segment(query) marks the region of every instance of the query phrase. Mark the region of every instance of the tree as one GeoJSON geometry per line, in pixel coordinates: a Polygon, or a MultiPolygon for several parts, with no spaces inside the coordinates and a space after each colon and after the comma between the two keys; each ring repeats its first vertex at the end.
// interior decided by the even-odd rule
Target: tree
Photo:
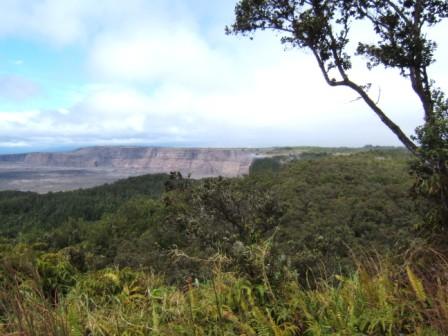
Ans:
{"type": "Polygon", "coordinates": [[[357,93],[360,97],[381,120],[398,138],[406,148],[418,158],[418,184],[417,189],[441,203],[444,210],[448,214],[448,100],[428,74],[428,67],[435,62],[434,54],[437,44],[426,36],[426,30],[448,17],[448,1],[444,0],[239,0],[235,8],[235,22],[225,30],[229,34],[249,34],[259,30],[273,30],[280,33],[282,43],[294,47],[306,49],[311,51],[328,85],[348,87],[357,93]],[[417,131],[417,136],[413,137],[406,135],[396,123],[390,119],[380,106],[369,94],[370,83],[357,83],[351,79],[352,59],[357,56],[365,57],[368,70],[380,65],[385,67],[398,69],[401,75],[409,80],[413,90],[421,101],[424,123],[417,131]],[[356,51],[350,51],[350,43],[363,36],[354,36],[351,29],[355,23],[360,21],[368,23],[379,40],[375,43],[358,41],[356,51]]]}

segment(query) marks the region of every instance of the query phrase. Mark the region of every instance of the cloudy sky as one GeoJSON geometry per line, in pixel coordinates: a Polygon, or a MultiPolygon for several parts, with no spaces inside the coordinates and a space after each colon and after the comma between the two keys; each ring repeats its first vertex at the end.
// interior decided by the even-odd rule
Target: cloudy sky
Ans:
{"type": "MultiPolygon", "coordinates": [[[[0,0],[0,152],[17,152],[27,150],[67,148],[90,145],[137,144],[141,145],[233,147],[248,146],[313,145],[327,146],[398,145],[398,141],[348,89],[327,87],[310,54],[299,50],[285,50],[274,33],[258,33],[253,40],[223,34],[225,25],[232,23],[235,0],[95,0],[0,0]]],[[[360,67],[353,76],[373,83],[372,96],[380,96],[380,104],[408,135],[421,121],[420,108],[407,83],[394,72],[379,70],[371,73],[360,67]]],[[[437,55],[438,61],[431,70],[431,74],[442,88],[448,89],[448,46],[440,41],[448,27],[446,23],[431,33],[440,43],[437,55]]]]}

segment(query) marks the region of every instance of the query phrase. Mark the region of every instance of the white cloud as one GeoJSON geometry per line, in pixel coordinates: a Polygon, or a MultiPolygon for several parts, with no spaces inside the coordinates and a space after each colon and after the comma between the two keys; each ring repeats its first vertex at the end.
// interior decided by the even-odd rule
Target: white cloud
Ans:
{"type": "Polygon", "coordinates": [[[6,148],[17,148],[26,147],[30,146],[30,143],[25,141],[19,141],[13,140],[11,141],[0,141],[0,149],[1,147],[6,148]]]}
{"type": "MultiPolygon", "coordinates": [[[[387,131],[373,114],[360,102],[350,102],[354,95],[347,90],[319,86],[322,79],[314,74],[315,69],[308,72],[291,71],[297,64],[298,59],[292,59],[282,65],[249,72],[247,81],[253,84],[243,87],[237,85],[237,91],[223,89],[205,93],[185,84],[173,84],[167,83],[148,92],[124,85],[92,85],[87,88],[87,93],[77,104],[61,110],[0,115],[0,133],[7,137],[31,137],[37,142],[54,142],[93,143],[129,143],[133,141],[139,143],[214,146],[255,146],[305,144],[336,145],[362,145],[368,143],[388,144],[397,143],[392,134],[387,131]]],[[[397,108],[393,115],[405,124],[405,131],[411,132],[417,120],[409,117],[414,102],[397,107],[392,100],[387,107],[397,108]]],[[[400,83],[390,81],[389,88],[397,87],[400,83]]]]}
{"type": "Polygon", "coordinates": [[[166,0],[129,0],[125,1],[107,0],[96,0],[94,3],[90,0],[2,0],[2,9],[0,13],[0,36],[19,36],[38,40],[45,43],[52,43],[58,45],[63,45],[81,43],[88,41],[98,33],[103,31],[118,30],[122,27],[137,22],[162,22],[167,19],[176,18],[178,23],[183,21],[184,10],[182,5],[183,1],[177,0],[167,2],[166,0]]]}
{"type": "Polygon", "coordinates": [[[40,112],[38,111],[24,111],[22,112],[0,112],[0,122],[2,129],[9,127],[14,124],[19,125],[25,125],[40,114],[40,112]]]}
{"type": "MultiPolygon", "coordinates": [[[[217,4],[204,0],[185,1],[177,0],[129,0],[125,2],[112,0],[97,0],[94,4],[89,0],[4,0],[3,10],[0,14],[0,36],[18,35],[63,46],[69,44],[85,47],[87,80],[92,83],[79,88],[72,94],[74,102],[63,106],[58,102],[54,109],[42,108],[36,112],[0,113],[0,142],[4,138],[31,139],[36,142],[81,143],[165,143],[227,146],[301,144],[333,145],[398,144],[394,136],[361,101],[352,101],[357,98],[350,90],[327,87],[311,55],[293,50],[284,53],[276,35],[265,33],[257,34],[254,41],[223,34],[224,25],[232,22],[232,4],[217,4]]],[[[381,90],[380,105],[409,135],[421,121],[420,107],[407,82],[392,72],[379,69],[370,73],[362,68],[353,75],[360,80],[374,83],[371,93],[375,99],[381,90]]],[[[448,77],[446,64],[434,66],[436,76],[443,85],[448,77]]],[[[437,57],[441,63],[448,58],[447,49],[440,49],[437,57]]]]}
{"type": "Polygon", "coordinates": [[[90,57],[92,73],[100,78],[118,81],[133,81],[154,83],[169,82],[180,82],[192,85],[198,85],[204,82],[208,85],[225,80],[226,74],[230,71],[229,62],[220,51],[211,49],[204,40],[194,32],[183,26],[165,27],[137,26],[120,33],[105,34],[98,37],[91,51],[90,57]]]}
{"type": "Polygon", "coordinates": [[[37,0],[32,2],[25,0],[4,0],[2,3],[2,11],[0,15],[0,34],[5,35],[15,34],[49,39],[54,42],[62,44],[70,42],[80,38],[85,32],[83,26],[83,1],[69,0],[58,1],[50,0],[37,0]]]}

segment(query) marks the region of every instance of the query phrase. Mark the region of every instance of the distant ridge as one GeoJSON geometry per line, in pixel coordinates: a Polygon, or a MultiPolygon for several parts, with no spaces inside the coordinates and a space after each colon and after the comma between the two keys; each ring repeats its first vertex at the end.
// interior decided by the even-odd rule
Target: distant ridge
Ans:
{"type": "MultiPolygon", "coordinates": [[[[86,147],[64,152],[39,152],[16,154],[6,154],[0,155],[0,190],[8,190],[31,191],[41,193],[63,191],[92,187],[130,177],[148,174],[169,173],[173,171],[178,171],[184,176],[195,178],[223,176],[224,177],[235,177],[248,174],[252,163],[258,158],[278,157],[285,162],[298,158],[311,158],[329,155],[347,155],[364,151],[378,150],[405,151],[401,148],[388,148],[373,146],[357,148],[287,147],[253,148],[181,148],[159,147],[129,146],[86,147]]],[[[272,164],[268,162],[260,161],[261,165],[272,164]]]]}
{"type": "Polygon", "coordinates": [[[0,167],[35,168],[100,169],[118,170],[127,169],[134,172],[148,173],[168,173],[173,170],[196,178],[214,176],[223,176],[230,177],[243,175],[249,173],[249,168],[255,156],[255,150],[246,149],[185,148],[142,147],[132,146],[111,146],[103,147],[98,146],[94,147],[86,147],[66,152],[43,152],[0,155],[0,167]]]}

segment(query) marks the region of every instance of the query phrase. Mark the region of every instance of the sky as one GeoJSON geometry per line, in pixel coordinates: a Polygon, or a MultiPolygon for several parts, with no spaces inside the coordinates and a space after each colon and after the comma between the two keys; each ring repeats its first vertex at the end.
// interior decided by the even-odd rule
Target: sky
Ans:
{"type": "MultiPolygon", "coordinates": [[[[252,40],[246,37],[225,35],[224,28],[233,22],[235,0],[95,0],[0,0],[2,9],[0,13],[0,152],[20,152],[34,150],[53,150],[94,145],[139,145],[193,147],[255,147],[308,145],[329,146],[399,145],[398,140],[348,88],[328,88],[309,52],[283,47],[279,41],[280,36],[270,32],[257,33],[252,40]]],[[[394,71],[379,69],[370,72],[360,63],[352,75],[362,82],[372,82],[371,96],[378,98],[380,106],[409,136],[422,121],[421,109],[408,83],[394,71]]],[[[444,90],[448,89],[448,45],[443,42],[448,27],[445,23],[430,32],[439,45],[436,55],[437,62],[430,68],[430,74],[444,90]]],[[[354,35],[363,36],[362,29],[354,35]]]]}

